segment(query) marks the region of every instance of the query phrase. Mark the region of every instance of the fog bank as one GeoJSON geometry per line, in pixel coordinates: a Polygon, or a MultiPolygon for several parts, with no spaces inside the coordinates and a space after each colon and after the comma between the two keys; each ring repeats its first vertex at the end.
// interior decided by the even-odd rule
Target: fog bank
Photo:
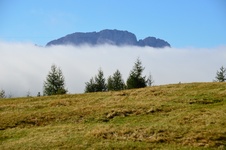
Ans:
{"type": "Polygon", "coordinates": [[[151,72],[156,85],[167,84],[182,82],[212,82],[215,77],[217,71],[222,65],[226,65],[226,47],[222,47],[207,49],[186,48],[182,49],[172,48],[156,49],[148,47],[119,47],[107,45],[99,46],[95,47],[85,46],[78,47],[68,46],[40,47],[27,43],[14,43],[0,42],[0,68],[1,72],[0,77],[0,89],[4,89],[7,95],[11,94],[14,96],[26,96],[27,92],[29,91],[31,95],[37,95],[37,93],[43,91],[43,83],[49,71],[52,64],[54,64],[61,68],[65,78],[66,87],[70,93],[84,93],[85,84],[89,79],[97,74],[99,67],[103,70],[106,79],[116,71],[116,69],[120,69],[125,82],[137,58],[139,57],[145,69],[144,74],[148,76],[151,72]]]}

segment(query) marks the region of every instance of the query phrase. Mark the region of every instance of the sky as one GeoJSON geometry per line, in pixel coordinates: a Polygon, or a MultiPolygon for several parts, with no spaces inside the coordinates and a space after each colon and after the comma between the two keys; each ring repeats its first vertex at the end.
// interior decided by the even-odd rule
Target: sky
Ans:
{"type": "Polygon", "coordinates": [[[48,42],[74,32],[86,32],[99,31],[105,29],[111,29],[126,30],[134,33],[137,37],[137,39],[142,39],[148,36],[152,36],[163,39],[169,42],[173,47],[178,48],[192,47],[199,48],[211,48],[226,45],[226,0],[174,0],[172,1],[164,0],[96,0],[92,1],[88,0],[63,0],[65,1],[55,0],[0,0],[0,16],[1,20],[0,27],[0,40],[5,41],[28,42],[43,46],[48,42]]]}
{"type": "Polygon", "coordinates": [[[66,0],[62,1],[50,0],[39,0],[35,1],[23,0],[0,0],[0,89],[5,90],[7,95],[18,96],[24,96],[28,93],[34,96],[43,91],[43,83],[53,64],[61,68],[65,79],[66,87],[71,94],[78,93],[83,93],[85,88],[85,82],[87,82],[98,73],[98,69],[102,69],[106,79],[118,69],[121,73],[125,82],[137,58],[140,58],[142,64],[145,68],[143,75],[152,75],[155,85],[171,84],[197,82],[212,82],[221,66],[226,67],[226,0],[175,0],[171,1],[163,0],[97,0],[93,1],[81,0],[66,0]],[[171,48],[156,49],[149,47],[134,47],[126,46],[120,47],[109,45],[104,45],[91,47],[86,45],[77,47],[69,46],[61,46],[45,47],[46,43],[53,40],[75,32],[86,32],[99,31],[105,29],[111,29],[126,30],[135,34],[138,40],[151,36],[165,40],[171,44],[171,48]]]}

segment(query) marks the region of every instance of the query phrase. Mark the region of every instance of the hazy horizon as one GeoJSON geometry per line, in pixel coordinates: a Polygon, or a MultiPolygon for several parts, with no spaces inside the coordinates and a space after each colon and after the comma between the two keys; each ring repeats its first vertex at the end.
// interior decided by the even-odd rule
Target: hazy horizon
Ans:
{"type": "Polygon", "coordinates": [[[158,85],[184,82],[211,82],[214,80],[217,71],[220,67],[225,65],[226,55],[225,47],[207,48],[169,48],[157,49],[149,47],[136,47],[126,46],[120,47],[109,45],[102,45],[93,47],[85,45],[77,47],[69,46],[38,47],[30,43],[21,43],[5,42],[1,41],[0,44],[0,67],[1,71],[0,82],[0,89],[4,89],[7,95],[11,94],[14,96],[26,96],[28,90],[32,96],[36,96],[38,92],[43,92],[43,83],[53,64],[61,68],[65,78],[66,87],[71,94],[78,93],[83,93],[85,88],[85,82],[87,82],[98,73],[98,69],[102,69],[106,79],[118,69],[122,74],[125,83],[132,69],[137,58],[139,57],[142,62],[143,67],[145,68],[143,75],[149,76],[150,72],[155,82],[154,85],[158,85]]]}

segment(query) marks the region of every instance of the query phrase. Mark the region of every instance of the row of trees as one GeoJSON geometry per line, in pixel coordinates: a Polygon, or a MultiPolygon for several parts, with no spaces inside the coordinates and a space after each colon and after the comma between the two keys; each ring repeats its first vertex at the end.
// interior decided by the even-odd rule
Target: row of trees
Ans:
{"type": "Polygon", "coordinates": [[[109,76],[107,80],[104,78],[104,74],[102,70],[100,69],[98,70],[98,74],[94,77],[91,78],[89,82],[86,82],[85,92],[91,92],[110,91],[117,91],[125,89],[142,88],[142,87],[151,86],[153,83],[154,82],[151,75],[150,74],[147,80],[146,77],[147,76],[142,76],[142,74],[145,68],[142,65],[142,63],[139,58],[138,58],[133,67],[126,82],[126,85],[119,70],[116,70],[114,74],[111,76],[109,76]]]}
{"type": "MultiPolygon", "coordinates": [[[[142,61],[138,58],[135,63],[132,70],[131,70],[128,78],[126,82],[126,85],[119,70],[116,70],[114,74],[111,76],[109,76],[107,80],[104,78],[104,74],[102,70],[100,69],[98,70],[98,74],[90,79],[89,82],[86,82],[85,90],[86,94],[88,92],[113,91],[117,91],[127,89],[140,88],[153,85],[154,81],[151,75],[151,73],[147,79],[145,78],[147,77],[142,75],[142,74],[145,68],[142,65],[142,61]]],[[[44,88],[43,95],[50,95],[65,94],[67,93],[67,89],[65,89],[65,80],[62,72],[61,69],[54,65],[51,65],[51,70],[47,76],[46,81],[44,81],[44,88]]],[[[222,66],[218,72],[217,70],[216,76],[214,81],[219,82],[225,82],[226,80],[226,69],[222,66]]],[[[4,96],[4,92],[3,90],[0,94],[4,96]]],[[[40,96],[40,93],[37,95],[40,96]]]]}
{"type": "MultiPolygon", "coordinates": [[[[100,69],[98,70],[98,74],[94,77],[93,77],[89,80],[90,81],[85,83],[85,93],[90,92],[111,91],[117,91],[127,89],[140,88],[153,85],[154,81],[150,73],[147,79],[145,78],[147,77],[142,75],[142,74],[145,68],[142,65],[142,61],[138,58],[135,63],[132,70],[131,70],[128,78],[126,82],[127,83],[125,83],[119,70],[116,70],[114,74],[111,76],[109,76],[107,80],[104,78],[104,74],[102,70],[100,69]]],[[[44,88],[43,95],[50,95],[65,94],[67,93],[67,89],[65,89],[65,80],[62,72],[60,68],[58,68],[54,65],[51,65],[51,70],[47,76],[46,81],[44,81],[44,88]]],[[[219,82],[225,82],[226,80],[226,69],[222,66],[218,72],[217,70],[216,76],[214,81],[219,82]]]]}
{"type": "MultiPolygon", "coordinates": [[[[125,82],[124,82],[121,74],[119,70],[116,70],[114,74],[111,76],[109,76],[107,80],[104,78],[104,74],[102,70],[100,69],[98,70],[98,74],[94,77],[93,77],[89,80],[90,81],[85,83],[85,93],[90,92],[111,91],[115,91],[127,89],[140,88],[148,86],[152,86],[154,81],[152,78],[151,73],[147,79],[146,80],[146,76],[142,76],[142,74],[145,68],[143,67],[141,62],[139,58],[138,58],[135,63],[132,70],[131,70],[128,78],[125,84],[125,82]]],[[[62,72],[60,68],[59,69],[56,65],[52,65],[51,67],[51,71],[49,72],[43,85],[43,95],[52,95],[65,94],[67,93],[67,89],[65,87],[65,79],[62,72]]],[[[217,82],[225,82],[226,80],[226,69],[222,66],[218,72],[217,70],[216,76],[214,81],[217,82]]],[[[0,94],[0,98],[6,98],[5,91],[1,89],[0,94]]],[[[37,96],[41,96],[40,91],[37,96]]]]}
{"type": "MultiPolygon", "coordinates": [[[[85,91],[86,93],[89,92],[112,91],[116,91],[126,89],[139,88],[146,87],[147,85],[151,86],[153,84],[153,80],[151,75],[150,74],[147,80],[146,76],[142,76],[142,73],[144,69],[141,62],[139,58],[138,58],[134,65],[133,69],[132,69],[126,83],[126,85],[119,70],[115,70],[117,71],[111,76],[109,76],[107,80],[104,78],[104,74],[102,70],[100,69],[98,70],[98,74],[90,79],[89,82],[86,82],[85,91]]],[[[44,82],[44,88],[43,95],[50,95],[65,94],[67,93],[67,89],[65,89],[65,80],[62,72],[61,69],[54,65],[51,65],[51,70],[47,76],[46,80],[44,82]]]]}

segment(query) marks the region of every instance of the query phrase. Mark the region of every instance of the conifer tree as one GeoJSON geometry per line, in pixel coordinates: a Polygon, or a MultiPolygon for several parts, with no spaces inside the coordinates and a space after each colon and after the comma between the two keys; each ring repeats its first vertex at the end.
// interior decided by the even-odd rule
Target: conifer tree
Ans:
{"type": "Polygon", "coordinates": [[[217,77],[215,77],[217,82],[225,82],[226,80],[226,68],[223,67],[223,65],[220,69],[220,71],[217,71],[216,76],[217,77]]]}
{"type": "Polygon", "coordinates": [[[112,76],[109,76],[109,77],[107,81],[107,87],[108,91],[109,91],[113,90],[114,86],[113,88],[113,81],[112,76]]]}
{"type": "Polygon", "coordinates": [[[92,77],[89,82],[84,83],[86,84],[85,91],[86,93],[91,92],[97,92],[106,91],[107,87],[107,85],[106,85],[103,71],[100,69],[99,68],[98,73],[94,78],[92,77]]]}
{"type": "Polygon", "coordinates": [[[99,68],[97,76],[95,76],[96,90],[96,91],[100,92],[98,91],[106,91],[107,87],[105,81],[104,74],[102,70],[100,69],[99,68]]]}
{"type": "Polygon", "coordinates": [[[6,91],[2,90],[0,92],[0,100],[2,98],[6,98],[5,92],[6,91]]]}
{"type": "Polygon", "coordinates": [[[65,88],[65,80],[62,72],[60,68],[56,68],[58,67],[56,65],[52,65],[51,67],[51,71],[49,73],[46,78],[46,81],[44,81],[44,87],[43,85],[44,89],[43,94],[46,95],[51,95],[66,94],[67,92],[67,90],[65,88]]]}
{"type": "Polygon", "coordinates": [[[152,76],[151,73],[150,73],[147,80],[147,85],[149,86],[153,86],[154,81],[152,76]]]}
{"type": "Polygon", "coordinates": [[[107,83],[108,87],[108,90],[118,91],[119,90],[123,90],[125,87],[124,80],[123,82],[122,76],[119,70],[116,70],[116,71],[111,78],[111,75],[108,79],[108,85],[107,83]]]}
{"type": "Polygon", "coordinates": [[[144,67],[143,67],[141,62],[139,58],[138,58],[134,65],[133,70],[131,70],[130,74],[127,80],[127,88],[129,89],[136,88],[140,88],[148,86],[146,85],[147,81],[146,80],[146,76],[143,76],[142,78],[142,73],[144,69],[144,67]]]}
{"type": "Polygon", "coordinates": [[[96,92],[96,84],[93,78],[94,77],[92,77],[89,82],[84,83],[86,84],[85,91],[85,93],[94,92],[96,92]]]}

